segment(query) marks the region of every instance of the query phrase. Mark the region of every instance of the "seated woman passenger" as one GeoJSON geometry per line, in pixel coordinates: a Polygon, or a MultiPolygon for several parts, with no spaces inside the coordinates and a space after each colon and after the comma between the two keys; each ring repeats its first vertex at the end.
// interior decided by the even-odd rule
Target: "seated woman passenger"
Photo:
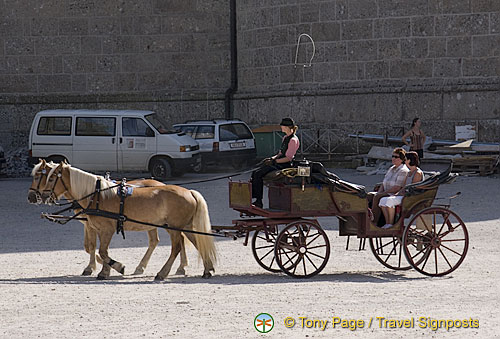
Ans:
{"type": "Polygon", "coordinates": [[[298,138],[295,134],[298,128],[292,118],[283,118],[280,124],[281,127],[281,131],[285,133],[280,150],[277,154],[270,158],[264,159],[264,165],[253,172],[251,180],[252,184],[252,198],[255,198],[253,205],[262,209],[263,205],[262,201],[263,195],[263,177],[268,173],[275,170],[291,167],[291,163],[299,147],[300,143],[298,138]]]}
{"type": "MultiPolygon", "coordinates": [[[[379,204],[383,212],[384,216],[386,220],[386,224],[381,228],[389,228],[393,226],[395,214],[395,207],[401,204],[402,202],[404,191],[404,186],[400,190],[397,195],[390,195],[386,197],[381,198],[379,204]]],[[[406,153],[406,158],[405,162],[408,169],[404,185],[412,184],[423,180],[424,176],[423,171],[418,167],[420,163],[419,157],[417,153],[413,151],[406,153]]]]}

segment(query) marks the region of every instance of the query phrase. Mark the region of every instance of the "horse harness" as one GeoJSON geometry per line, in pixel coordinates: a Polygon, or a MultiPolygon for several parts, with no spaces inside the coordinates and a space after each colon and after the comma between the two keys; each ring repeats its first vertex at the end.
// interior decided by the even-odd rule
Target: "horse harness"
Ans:
{"type": "MultiPolygon", "coordinates": [[[[125,198],[129,195],[131,195],[130,186],[126,186],[126,180],[124,177],[119,184],[107,188],[103,190],[101,188],[101,178],[96,181],[95,191],[79,199],[75,199],[68,203],[70,206],[65,208],[50,215],[43,213],[42,217],[60,224],[65,224],[72,220],[86,220],[86,218],[78,218],[82,214],[104,217],[105,218],[117,220],[116,234],[121,233],[125,240],[124,223],[127,221],[144,225],[149,226],[182,232],[219,237],[231,237],[236,240],[235,236],[228,233],[218,234],[189,230],[168,226],[167,224],[161,225],[145,222],[129,218],[124,213],[125,198]],[[103,210],[99,208],[100,200],[100,192],[110,189],[118,187],[118,194],[120,198],[119,209],[119,213],[112,212],[103,210]],[[74,210],[79,209],[81,210],[70,217],[62,216],[61,213],[72,209],[74,210]],[[90,201],[86,208],[81,205],[80,201],[90,197],[90,201]],[[90,208],[94,202],[95,200],[95,208],[90,208]]],[[[66,191],[69,191],[60,173],[59,172],[50,192],[54,195],[54,190],[58,180],[60,179],[66,191]]],[[[153,187],[151,186],[143,186],[146,187],[153,187]]],[[[45,192],[50,190],[43,190],[45,192]]]]}

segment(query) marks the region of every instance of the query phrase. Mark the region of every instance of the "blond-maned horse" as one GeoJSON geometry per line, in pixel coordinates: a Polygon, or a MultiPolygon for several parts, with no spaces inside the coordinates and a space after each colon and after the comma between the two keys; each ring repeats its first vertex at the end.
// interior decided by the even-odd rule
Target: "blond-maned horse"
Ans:
{"type": "MultiPolygon", "coordinates": [[[[58,165],[52,162],[48,163],[42,159],[33,169],[31,174],[33,178],[31,186],[28,193],[28,202],[35,204],[42,204],[40,203],[50,204],[54,202],[50,199],[42,200],[40,188],[45,186],[47,177],[49,172],[58,165]]],[[[97,269],[96,261],[102,264],[102,260],[99,255],[96,255],[97,239],[97,233],[88,220],[80,220],[84,226],[84,249],[90,256],[89,263],[82,273],[83,276],[91,275],[97,269]]],[[[158,232],[156,228],[148,232],[149,246],[144,256],[134,271],[134,275],[142,274],[146,268],[152,254],[159,242],[158,232]]],[[[185,268],[188,264],[185,248],[185,238],[181,237],[181,260],[180,265],[176,272],[177,275],[185,275],[185,268]]],[[[133,187],[149,187],[164,186],[164,184],[155,180],[144,180],[134,180],[127,183],[133,187]]],[[[64,195],[67,200],[75,200],[67,191],[64,195]]],[[[75,213],[80,212],[80,209],[74,209],[75,213]]],[[[85,213],[80,216],[86,218],[85,213]]]]}
{"type": "MultiPolygon", "coordinates": [[[[207,205],[205,200],[199,192],[174,185],[166,185],[155,187],[139,187],[134,189],[133,194],[125,199],[123,214],[130,219],[155,225],[164,225],[188,231],[211,233],[211,228],[207,205]]],[[[42,192],[42,200],[47,200],[52,196],[58,199],[66,194],[77,200],[81,199],[81,205],[86,206],[90,203],[91,208],[96,208],[96,200],[86,196],[92,194],[95,190],[97,180],[101,178],[101,189],[99,201],[99,210],[114,213],[119,213],[120,198],[117,193],[118,189],[115,184],[95,175],[61,163],[50,171],[42,192]]],[[[112,259],[108,254],[108,250],[111,239],[116,230],[117,220],[97,215],[87,215],[88,220],[96,231],[100,241],[99,248],[99,254],[103,262],[103,267],[97,279],[105,279],[109,277],[111,268],[123,274],[124,270],[124,265],[112,259]]],[[[216,248],[212,237],[195,233],[183,232],[183,235],[191,241],[201,256],[204,266],[203,278],[209,278],[214,270],[214,264],[216,260],[216,248]]],[[[164,266],[156,275],[155,280],[162,280],[167,277],[174,261],[181,250],[181,233],[173,230],[170,234],[172,240],[171,254],[164,266]]],[[[126,220],[123,225],[125,231],[151,231],[156,227],[126,220]]]]}

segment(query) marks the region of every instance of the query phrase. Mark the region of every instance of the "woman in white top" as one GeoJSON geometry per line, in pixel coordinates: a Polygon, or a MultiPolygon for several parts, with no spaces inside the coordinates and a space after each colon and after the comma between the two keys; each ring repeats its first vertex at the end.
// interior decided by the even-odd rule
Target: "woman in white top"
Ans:
{"type": "MultiPolygon", "coordinates": [[[[403,186],[397,195],[393,195],[386,197],[381,198],[379,204],[381,208],[386,219],[386,224],[381,228],[389,228],[393,226],[395,214],[395,207],[403,202],[402,201],[404,192],[404,188],[403,186]]],[[[406,157],[405,164],[409,170],[406,177],[405,184],[406,185],[418,182],[424,180],[424,175],[422,170],[418,167],[420,163],[418,154],[412,151],[406,153],[406,157]]]]}

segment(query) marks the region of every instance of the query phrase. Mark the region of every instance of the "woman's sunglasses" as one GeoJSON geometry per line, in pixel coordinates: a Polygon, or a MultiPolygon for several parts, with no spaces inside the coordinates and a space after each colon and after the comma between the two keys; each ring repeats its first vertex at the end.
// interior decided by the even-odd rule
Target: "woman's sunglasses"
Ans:
{"type": "Polygon", "coordinates": [[[392,155],[392,158],[396,158],[400,159],[400,156],[398,155],[392,155]]]}

